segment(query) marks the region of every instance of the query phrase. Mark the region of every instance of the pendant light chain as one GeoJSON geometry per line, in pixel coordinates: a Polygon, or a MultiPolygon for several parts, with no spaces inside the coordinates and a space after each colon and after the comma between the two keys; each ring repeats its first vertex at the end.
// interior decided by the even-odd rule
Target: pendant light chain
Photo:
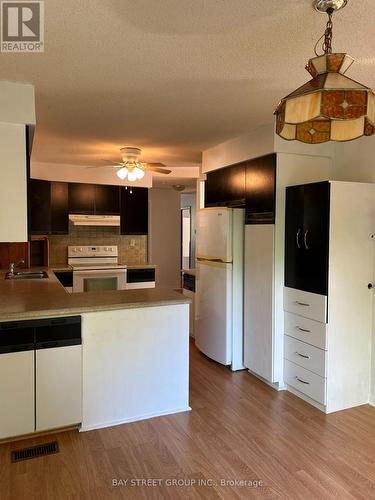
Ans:
{"type": "Polygon", "coordinates": [[[327,23],[327,24],[324,36],[323,48],[324,54],[332,54],[332,49],[333,27],[333,22],[332,17],[333,13],[333,9],[329,9],[327,12],[329,19],[327,23]]]}
{"type": "Polygon", "coordinates": [[[323,41],[321,48],[322,48],[323,54],[332,54],[332,50],[333,28],[333,16],[334,10],[331,8],[327,10],[327,14],[329,18],[327,23],[325,32],[319,39],[315,45],[314,50],[316,56],[321,55],[317,52],[317,48],[322,39],[323,41]]]}

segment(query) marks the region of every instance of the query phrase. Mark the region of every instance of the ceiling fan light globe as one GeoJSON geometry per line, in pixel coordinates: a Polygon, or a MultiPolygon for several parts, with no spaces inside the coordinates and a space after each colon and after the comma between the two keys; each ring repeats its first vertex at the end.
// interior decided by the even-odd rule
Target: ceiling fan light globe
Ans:
{"type": "Polygon", "coordinates": [[[117,175],[121,180],[125,180],[127,178],[128,174],[128,170],[125,166],[117,171],[117,175]]]}
{"type": "Polygon", "coordinates": [[[144,177],[145,173],[143,169],[138,167],[135,169],[135,173],[138,180],[140,180],[144,177]]]}
{"type": "Polygon", "coordinates": [[[137,176],[136,172],[133,171],[135,170],[128,172],[128,180],[132,182],[136,181],[137,180],[137,176]]]}

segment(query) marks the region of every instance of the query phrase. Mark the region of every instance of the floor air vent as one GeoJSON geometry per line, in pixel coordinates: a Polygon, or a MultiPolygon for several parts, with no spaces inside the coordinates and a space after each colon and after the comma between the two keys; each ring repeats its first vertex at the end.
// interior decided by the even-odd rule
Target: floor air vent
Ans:
{"type": "Polygon", "coordinates": [[[52,454],[59,453],[58,441],[48,443],[44,444],[27,448],[16,450],[11,452],[11,460],[13,463],[21,461],[35,458],[52,454]]]}

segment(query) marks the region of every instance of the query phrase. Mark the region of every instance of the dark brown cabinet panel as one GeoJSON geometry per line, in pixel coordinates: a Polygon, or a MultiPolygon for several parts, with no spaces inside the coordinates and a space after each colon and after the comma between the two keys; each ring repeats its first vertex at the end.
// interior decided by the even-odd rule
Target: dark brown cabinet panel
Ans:
{"type": "Polygon", "coordinates": [[[29,179],[29,223],[31,234],[51,234],[51,183],[48,181],[33,179],[29,179]]]}
{"type": "Polygon", "coordinates": [[[52,234],[69,234],[69,187],[68,183],[60,182],[51,182],[51,230],[52,234]]]}
{"type": "Polygon", "coordinates": [[[276,154],[272,154],[246,162],[246,224],[274,224],[275,220],[275,202],[276,180],[276,154]]]}
{"type": "Polygon", "coordinates": [[[61,182],[53,182],[34,179],[30,179],[28,191],[29,197],[29,222],[31,234],[37,235],[44,234],[68,234],[69,229],[68,208],[68,184],[61,182]]]}
{"type": "Polygon", "coordinates": [[[72,214],[81,214],[94,215],[95,211],[95,185],[93,184],[69,183],[69,212],[72,214]]]}
{"type": "Polygon", "coordinates": [[[148,189],[136,187],[126,189],[125,187],[121,187],[121,234],[126,235],[144,235],[148,234],[148,189]]]}
{"type": "Polygon", "coordinates": [[[327,181],[298,186],[288,187],[286,191],[286,222],[285,245],[285,286],[323,295],[328,295],[329,230],[330,192],[330,185],[327,181]]]}
{"type": "Polygon", "coordinates": [[[100,215],[120,215],[120,190],[119,186],[107,185],[95,185],[95,214],[100,215]]]}
{"type": "Polygon", "coordinates": [[[120,201],[119,186],[107,185],[101,185],[74,183],[69,183],[69,210],[71,214],[102,215],[120,215],[120,201]]]}
{"type": "Polygon", "coordinates": [[[246,161],[238,164],[227,167],[208,173],[205,185],[205,206],[208,207],[220,206],[237,207],[245,207],[245,193],[246,183],[245,179],[246,173],[246,161]]]}

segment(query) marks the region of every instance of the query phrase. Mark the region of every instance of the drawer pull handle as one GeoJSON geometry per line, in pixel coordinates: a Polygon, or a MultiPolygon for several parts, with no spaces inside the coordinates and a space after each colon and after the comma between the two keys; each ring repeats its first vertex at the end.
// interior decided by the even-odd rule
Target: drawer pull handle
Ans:
{"type": "Polygon", "coordinates": [[[309,307],[310,305],[311,304],[301,302],[299,301],[295,301],[295,304],[301,306],[309,307]]]}
{"type": "Polygon", "coordinates": [[[311,333],[311,330],[309,330],[302,328],[298,326],[294,327],[299,331],[306,333],[311,333]]]}
{"type": "Polygon", "coordinates": [[[299,250],[301,247],[299,237],[300,237],[301,229],[299,228],[296,234],[296,244],[299,250]]]}
{"type": "Polygon", "coordinates": [[[305,249],[308,250],[309,250],[309,248],[307,240],[307,236],[309,232],[309,230],[306,230],[304,234],[304,241],[305,249]]]}
{"type": "Polygon", "coordinates": [[[306,385],[310,385],[310,383],[305,381],[301,379],[297,376],[295,376],[296,380],[300,382],[301,383],[302,383],[306,385]]]}
{"type": "Polygon", "coordinates": [[[295,354],[305,359],[310,359],[310,356],[302,354],[296,351],[295,354]]]}

